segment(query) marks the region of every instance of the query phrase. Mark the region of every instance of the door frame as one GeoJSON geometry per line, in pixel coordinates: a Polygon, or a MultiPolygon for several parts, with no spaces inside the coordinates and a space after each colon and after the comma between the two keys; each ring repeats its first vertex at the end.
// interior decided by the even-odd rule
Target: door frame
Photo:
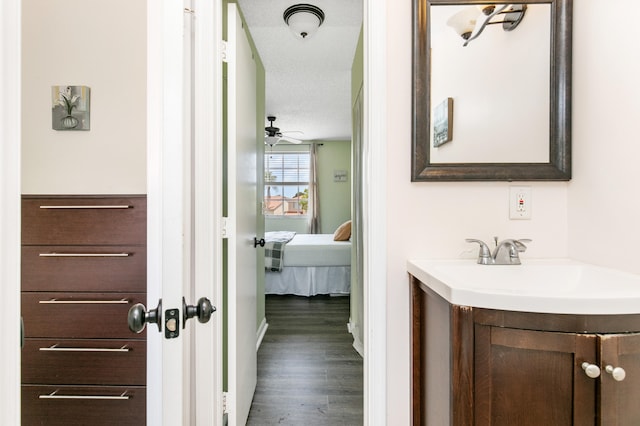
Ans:
{"type": "Polygon", "coordinates": [[[386,179],[387,175],[386,151],[387,141],[387,39],[386,0],[363,0],[363,47],[364,59],[363,74],[363,121],[362,148],[363,160],[362,181],[369,184],[363,186],[363,252],[364,339],[365,354],[364,359],[364,425],[385,425],[387,421],[387,348],[387,239],[386,232],[379,232],[387,229],[386,179]]]}
{"type": "MultiPolygon", "coordinates": [[[[364,306],[365,348],[364,408],[365,424],[385,424],[387,411],[386,378],[387,367],[386,344],[386,295],[387,267],[386,235],[376,231],[387,228],[386,197],[386,143],[387,135],[386,112],[387,90],[386,0],[363,0],[364,52],[364,113],[363,148],[364,162],[363,179],[368,183],[363,192],[363,210],[366,220],[363,224],[364,244],[364,306]],[[371,235],[376,235],[376,244],[370,244],[371,235]]],[[[4,385],[0,397],[0,410],[7,421],[18,425],[20,417],[20,381],[19,316],[20,280],[19,252],[20,242],[20,163],[21,135],[20,131],[21,55],[21,0],[3,0],[1,4],[0,59],[3,72],[0,78],[0,95],[4,101],[0,116],[2,139],[0,160],[2,213],[0,227],[3,237],[0,243],[0,267],[2,283],[0,287],[0,317],[7,328],[16,332],[7,334],[0,373],[4,385]]],[[[222,0],[216,0],[214,9],[209,12],[212,19],[205,31],[215,35],[216,40],[221,40],[221,17],[216,15],[222,0]]],[[[210,199],[200,199],[204,206],[202,211],[217,211],[217,200],[212,195],[210,199]]],[[[213,220],[199,217],[213,228],[218,230],[220,217],[216,215],[213,220]]],[[[207,133],[215,133],[222,127],[217,123],[195,138],[208,137],[207,133]]],[[[221,179],[221,170],[214,167],[209,173],[221,179]]],[[[217,100],[205,108],[216,111],[217,100]]],[[[213,71],[218,65],[201,65],[213,71]]],[[[213,152],[215,164],[220,157],[217,152],[213,152]]],[[[222,403],[216,395],[216,407],[222,403]]],[[[213,46],[212,51],[218,52],[219,46],[213,46]]],[[[196,102],[213,102],[202,99],[196,102]]]]}
{"type": "MultiPolygon", "coordinates": [[[[147,424],[192,424],[200,426],[221,424],[223,407],[222,390],[222,326],[222,227],[222,120],[222,78],[221,47],[214,42],[222,33],[222,1],[194,0],[177,3],[171,0],[147,3],[147,147],[148,275],[147,292],[149,308],[153,307],[162,293],[164,310],[167,293],[176,293],[171,289],[162,291],[162,280],[164,276],[163,253],[167,248],[158,237],[167,230],[162,216],[172,216],[175,223],[181,222],[184,226],[176,231],[185,234],[182,238],[184,248],[176,250],[174,256],[183,256],[188,271],[183,274],[184,288],[178,290],[173,306],[179,306],[179,296],[185,297],[187,304],[195,304],[198,298],[207,297],[219,309],[208,324],[198,324],[194,318],[181,333],[183,355],[163,350],[169,343],[158,333],[148,333],[147,372],[147,424]],[[193,28],[194,44],[186,59],[190,65],[184,66],[183,50],[190,42],[191,34],[183,34],[185,21],[193,14],[197,16],[186,29],[193,28]],[[171,96],[181,98],[185,116],[175,114],[174,102],[166,100],[171,96]],[[182,381],[170,387],[181,388],[181,392],[166,390],[167,371],[173,380],[182,381]],[[168,191],[182,194],[183,203],[164,199],[168,191]],[[178,148],[171,141],[181,139],[190,146],[178,148]],[[176,82],[175,77],[190,71],[186,79],[176,82]],[[168,354],[176,362],[173,366],[164,359],[168,354]],[[183,157],[180,165],[169,159],[183,157]],[[191,93],[191,78],[197,90],[191,93]],[[173,113],[168,120],[164,115],[173,113]],[[181,397],[179,404],[172,403],[181,397]]],[[[173,241],[181,240],[174,235],[173,241]]]]}
{"type": "Polygon", "coordinates": [[[3,101],[0,105],[0,236],[0,318],[1,322],[9,332],[4,335],[2,346],[2,360],[0,367],[0,410],[4,422],[8,424],[20,424],[20,266],[20,233],[21,187],[20,183],[21,163],[21,0],[1,0],[0,5],[0,94],[3,101]]]}

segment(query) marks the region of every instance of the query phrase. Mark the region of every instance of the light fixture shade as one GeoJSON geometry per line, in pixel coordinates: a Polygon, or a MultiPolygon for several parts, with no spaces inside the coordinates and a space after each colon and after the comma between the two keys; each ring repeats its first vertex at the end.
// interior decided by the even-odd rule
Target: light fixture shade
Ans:
{"type": "Polygon", "coordinates": [[[476,7],[471,6],[463,9],[452,16],[447,20],[447,25],[453,28],[456,32],[459,35],[465,39],[468,39],[476,26],[477,20],[480,15],[480,10],[476,7]]]}
{"type": "Polygon", "coordinates": [[[265,136],[265,144],[272,146],[276,145],[279,142],[280,138],[281,137],[275,136],[265,136]]]}
{"type": "Polygon", "coordinates": [[[447,25],[451,27],[465,40],[462,46],[467,46],[470,42],[480,36],[480,35],[489,24],[502,24],[503,31],[512,31],[519,25],[523,18],[527,8],[525,4],[482,4],[475,7],[468,7],[456,13],[447,20],[447,25]],[[498,16],[502,16],[503,20],[492,20],[498,16]]]}
{"type": "Polygon", "coordinates": [[[304,39],[311,37],[318,29],[324,20],[324,12],[319,8],[313,5],[307,4],[296,4],[286,9],[283,15],[284,20],[290,28],[293,33],[298,37],[304,39]]]}

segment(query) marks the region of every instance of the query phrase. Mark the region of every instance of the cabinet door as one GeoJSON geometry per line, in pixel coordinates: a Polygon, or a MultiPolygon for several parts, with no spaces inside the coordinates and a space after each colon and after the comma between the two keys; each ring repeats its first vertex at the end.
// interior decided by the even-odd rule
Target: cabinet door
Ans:
{"type": "Polygon", "coordinates": [[[522,425],[595,425],[595,412],[596,380],[587,377],[581,367],[583,362],[596,363],[596,336],[503,328],[476,324],[475,329],[474,425],[522,425]]]}
{"type": "MultiPolygon", "coordinates": [[[[601,385],[601,397],[600,424],[607,426],[613,425],[620,426],[631,425],[635,426],[640,424],[640,405],[639,401],[640,389],[640,334],[621,334],[617,335],[600,335],[601,343],[600,348],[601,352],[600,356],[602,372],[601,385]],[[622,368],[625,374],[623,380],[616,380],[614,374],[605,372],[608,365],[614,368],[622,368]]],[[[620,379],[620,371],[615,371],[615,376],[620,379]]]]}

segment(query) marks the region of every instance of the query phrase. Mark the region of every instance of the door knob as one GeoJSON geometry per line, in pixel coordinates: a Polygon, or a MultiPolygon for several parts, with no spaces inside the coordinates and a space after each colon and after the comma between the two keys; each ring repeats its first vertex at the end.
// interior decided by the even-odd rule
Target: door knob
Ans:
{"type": "Polygon", "coordinates": [[[141,303],[136,304],[129,309],[128,316],[128,325],[130,330],[136,333],[141,333],[144,329],[147,323],[155,323],[158,327],[158,331],[162,332],[162,299],[160,299],[156,308],[146,311],[146,307],[141,303]]]}
{"type": "Polygon", "coordinates": [[[259,245],[262,247],[264,247],[266,243],[265,239],[263,238],[262,237],[259,241],[256,236],[255,238],[254,236],[254,248],[257,248],[258,244],[259,245]]]}
{"type": "Polygon", "coordinates": [[[196,317],[200,323],[207,323],[211,317],[212,313],[216,311],[216,307],[212,306],[212,305],[209,299],[205,297],[201,297],[198,301],[196,305],[187,305],[183,296],[183,330],[185,327],[185,325],[188,319],[196,317]]]}

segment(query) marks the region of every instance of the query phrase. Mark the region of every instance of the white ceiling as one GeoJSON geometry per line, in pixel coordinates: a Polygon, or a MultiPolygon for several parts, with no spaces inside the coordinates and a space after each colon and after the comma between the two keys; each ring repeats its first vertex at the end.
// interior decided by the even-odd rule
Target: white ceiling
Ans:
{"type": "Polygon", "coordinates": [[[322,9],[325,14],[325,20],[315,35],[306,39],[296,38],[282,19],[285,8],[298,3],[294,0],[237,0],[264,66],[266,74],[266,116],[273,115],[277,117],[274,125],[284,131],[303,131],[305,135],[293,134],[289,136],[306,140],[343,140],[351,138],[351,69],[362,21],[362,0],[302,0],[301,2],[310,3],[322,9]]]}

